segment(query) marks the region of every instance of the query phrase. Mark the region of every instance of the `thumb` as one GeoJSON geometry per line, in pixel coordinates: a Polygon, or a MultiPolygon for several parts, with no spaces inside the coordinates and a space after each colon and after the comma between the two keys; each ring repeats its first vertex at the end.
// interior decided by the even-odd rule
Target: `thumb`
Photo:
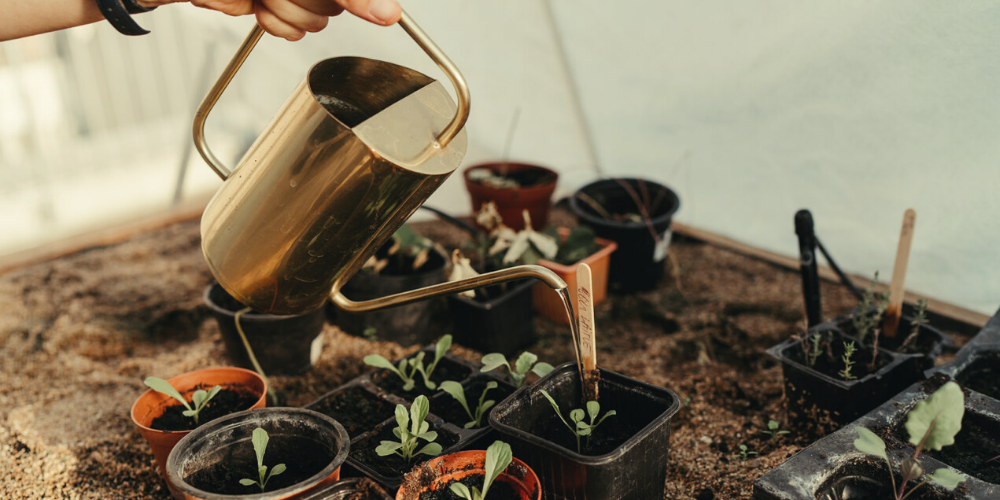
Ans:
{"type": "Polygon", "coordinates": [[[397,22],[400,18],[402,10],[397,0],[336,0],[344,9],[361,18],[377,24],[388,26],[397,22]]]}

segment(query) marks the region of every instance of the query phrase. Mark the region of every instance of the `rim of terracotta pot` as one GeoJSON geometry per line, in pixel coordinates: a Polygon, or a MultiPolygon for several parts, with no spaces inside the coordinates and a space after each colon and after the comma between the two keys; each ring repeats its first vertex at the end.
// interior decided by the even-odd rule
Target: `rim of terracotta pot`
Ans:
{"type": "MultiPolygon", "coordinates": [[[[417,500],[424,491],[444,488],[447,484],[466,476],[479,473],[485,473],[484,467],[486,454],[486,450],[467,450],[440,456],[420,465],[407,474],[394,500],[417,500]],[[422,485],[426,476],[434,477],[429,485],[422,485]],[[414,487],[418,487],[418,491],[412,491],[414,487]]],[[[512,457],[511,462],[502,474],[498,475],[496,482],[508,477],[504,482],[516,484],[518,489],[526,491],[529,500],[541,500],[541,484],[533,469],[516,457],[512,457]]]]}
{"type": "Polygon", "coordinates": [[[468,183],[480,186],[485,189],[492,189],[499,190],[512,188],[498,188],[485,185],[474,182],[468,177],[471,171],[482,169],[488,169],[495,172],[500,166],[505,164],[509,167],[513,167],[514,171],[533,169],[545,171],[553,176],[553,180],[547,183],[518,188],[519,189],[543,189],[549,187],[554,188],[558,181],[559,173],[552,169],[537,164],[512,161],[506,162],[492,161],[474,164],[464,169],[463,174],[463,179],[468,183]]]}
{"type": "Polygon", "coordinates": [[[324,414],[303,408],[282,407],[247,410],[218,418],[192,431],[180,441],[171,453],[167,462],[167,480],[170,486],[186,498],[208,500],[231,500],[237,498],[251,500],[269,500],[293,498],[323,483],[328,478],[338,472],[348,456],[350,445],[350,438],[343,426],[336,420],[324,414]],[[288,487],[268,492],[234,495],[219,494],[201,490],[182,480],[178,470],[179,453],[177,451],[211,433],[227,433],[238,427],[246,425],[254,418],[264,419],[278,417],[289,414],[304,417],[327,427],[335,433],[337,441],[343,444],[327,466],[307,479],[288,487]]]}

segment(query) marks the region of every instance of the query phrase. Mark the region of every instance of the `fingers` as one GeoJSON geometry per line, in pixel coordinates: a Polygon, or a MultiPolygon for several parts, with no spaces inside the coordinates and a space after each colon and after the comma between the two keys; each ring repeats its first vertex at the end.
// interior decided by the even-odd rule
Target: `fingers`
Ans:
{"type": "Polygon", "coordinates": [[[396,0],[336,0],[340,5],[353,14],[361,18],[380,25],[390,25],[396,23],[399,19],[401,15],[401,8],[396,0]]]}
{"type": "MultiPolygon", "coordinates": [[[[306,8],[293,1],[285,0],[258,0],[256,11],[260,11],[262,6],[266,13],[258,13],[258,22],[263,17],[269,25],[273,25],[284,34],[272,33],[290,39],[287,35],[292,34],[296,40],[302,38],[306,32],[317,32],[325,28],[331,15],[336,15],[339,11],[328,6],[318,7],[319,11],[306,8]],[[287,28],[293,28],[294,33],[287,28]],[[276,22],[275,18],[281,22],[276,22]]],[[[262,21],[262,27],[269,31],[269,26],[265,26],[262,21]]]]}
{"type": "Polygon", "coordinates": [[[298,28],[284,21],[276,15],[261,3],[257,3],[254,10],[258,24],[267,32],[275,36],[286,39],[290,41],[295,41],[299,40],[305,36],[306,31],[298,28]]]}

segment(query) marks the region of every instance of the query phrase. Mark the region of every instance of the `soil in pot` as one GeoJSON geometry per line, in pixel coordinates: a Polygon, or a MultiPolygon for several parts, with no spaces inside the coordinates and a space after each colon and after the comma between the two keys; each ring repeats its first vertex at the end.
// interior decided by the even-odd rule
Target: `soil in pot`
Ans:
{"type": "MultiPolygon", "coordinates": [[[[274,491],[300,483],[316,475],[330,464],[331,458],[327,449],[314,440],[302,437],[284,436],[279,439],[271,439],[267,446],[264,464],[270,467],[283,463],[287,466],[285,472],[270,478],[267,483],[265,491],[274,491]]],[[[184,478],[188,484],[206,492],[231,495],[247,495],[261,492],[259,486],[255,485],[246,486],[239,483],[242,478],[258,479],[256,456],[252,446],[247,442],[247,446],[233,447],[233,453],[224,461],[215,466],[199,470],[184,478]]]]}
{"type": "MultiPolygon", "coordinates": [[[[990,352],[980,356],[974,361],[958,375],[958,382],[965,387],[972,390],[996,399],[1000,399],[1000,352],[990,352]]],[[[1000,459],[996,463],[1000,469],[1000,459]]],[[[996,454],[1000,454],[999,449],[996,454]]]]}
{"type": "Polygon", "coordinates": [[[363,433],[388,419],[393,417],[395,405],[391,404],[359,386],[354,386],[323,400],[309,409],[328,415],[341,423],[352,438],[363,433]]]}
{"type": "MultiPolygon", "coordinates": [[[[458,480],[448,484],[441,488],[422,492],[419,497],[420,500],[465,500],[451,490],[450,485],[456,482],[463,484],[471,491],[473,487],[480,489],[482,488],[485,475],[481,473],[476,473],[465,476],[458,480]]],[[[499,478],[490,484],[491,486],[484,500],[520,500],[521,498],[515,489],[508,483],[499,478]]]]}
{"type": "MultiPolygon", "coordinates": [[[[1000,455],[1000,422],[982,414],[967,409],[966,413],[963,419],[961,431],[956,435],[954,445],[946,446],[939,451],[931,450],[925,453],[941,462],[969,475],[992,484],[1000,484],[1000,459],[989,462],[992,458],[1000,455]]],[[[905,429],[901,425],[897,432],[898,437],[908,436],[905,429]]]]}
{"type": "MultiPolygon", "coordinates": [[[[209,401],[199,414],[199,423],[195,424],[193,418],[182,415],[186,408],[179,404],[168,406],[162,415],[153,419],[150,427],[157,430],[166,431],[186,431],[195,429],[201,424],[232,413],[249,409],[260,399],[259,395],[246,391],[223,388],[209,401]]],[[[196,389],[210,390],[212,388],[200,384],[196,389]]]]}
{"type": "MultiPolygon", "coordinates": [[[[471,420],[468,414],[458,401],[448,394],[440,394],[431,401],[433,413],[448,422],[461,428],[471,420]]],[[[465,397],[470,409],[474,413],[480,397],[487,384],[491,379],[482,378],[474,380],[465,387],[465,397]]],[[[512,393],[513,389],[499,382],[497,387],[489,390],[484,401],[493,400],[496,404],[504,400],[512,393]]],[[[480,420],[480,428],[489,427],[487,410],[480,420]]]]}
{"type": "MultiPolygon", "coordinates": [[[[398,441],[393,434],[394,423],[378,428],[371,434],[351,444],[350,458],[366,466],[376,473],[386,478],[401,478],[417,465],[435,457],[422,454],[414,456],[408,464],[401,456],[395,454],[383,457],[376,454],[375,449],[383,440],[398,441]]],[[[435,442],[441,445],[445,452],[459,441],[460,437],[456,434],[441,428],[431,428],[438,433],[435,442]]],[[[421,440],[418,449],[422,447],[427,443],[421,440]]]]}
{"type": "MultiPolygon", "coordinates": [[[[416,383],[411,391],[403,391],[404,382],[398,375],[386,369],[381,369],[373,374],[371,378],[376,385],[386,391],[411,401],[422,394],[429,397],[436,393],[437,389],[428,389],[424,383],[423,377],[420,373],[415,374],[416,383]]],[[[439,385],[442,381],[451,380],[460,381],[468,377],[471,373],[471,369],[447,358],[441,358],[430,377],[432,381],[439,385]]],[[[425,367],[433,360],[433,351],[423,358],[425,367]]],[[[435,412],[432,407],[431,412],[435,412]]],[[[394,365],[398,365],[397,361],[394,365]]]]}
{"type": "MultiPolygon", "coordinates": [[[[801,344],[793,349],[787,350],[784,354],[794,361],[817,372],[839,380],[847,380],[839,374],[845,367],[843,359],[845,348],[845,342],[852,341],[834,334],[824,339],[825,346],[811,367],[808,363],[807,356],[801,344]]],[[[854,363],[851,368],[850,372],[854,379],[859,379],[876,372],[890,362],[889,356],[878,356],[873,369],[871,351],[866,347],[858,346],[851,358],[854,363]]]]}

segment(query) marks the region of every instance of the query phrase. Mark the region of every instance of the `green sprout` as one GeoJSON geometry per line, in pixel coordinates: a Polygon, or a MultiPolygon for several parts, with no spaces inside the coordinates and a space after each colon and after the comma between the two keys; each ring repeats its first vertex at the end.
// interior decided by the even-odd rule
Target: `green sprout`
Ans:
{"type": "Polygon", "coordinates": [[[498,475],[503,472],[510,463],[512,459],[512,453],[509,444],[501,441],[496,441],[487,448],[484,467],[484,483],[481,491],[474,486],[471,491],[463,484],[455,482],[450,485],[450,490],[460,497],[469,500],[484,500],[491,485],[498,475]]]}
{"type": "Polygon", "coordinates": [[[873,432],[863,427],[855,427],[858,437],[854,442],[855,448],[861,452],[881,457],[887,462],[895,500],[903,500],[927,482],[933,482],[948,490],[952,490],[965,480],[966,476],[946,468],[938,468],[906,493],[906,486],[910,481],[924,478],[925,472],[917,458],[924,449],[940,451],[943,447],[954,444],[955,435],[960,431],[962,418],[964,414],[964,396],[960,387],[954,382],[947,382],[927,399],[917,403],[908,415],[905,427],[909,435],[909,443],[916,446],[913,456],[903,460],[899,466],[903,477],[897,489],[893,468],[887,454],[884,441],[873,432]]]}
{"type": "Polygon", "coordinates": [[[786,430],[780,430],[780,423],[772,419],[767,423],[768,430],[763,431],[764,434],[768,434],[773,439],[781,435],[790,433],[786,430]]]}
{"type": "Polygon", "coordinates": [[[845,365],[844,369],[838,372],[838,375],[845,380],[849,381],[854,380],[857,378],[851,373],[852,366],[856,363],[852,359],[854,354],[856,351],[855,345],[853,341],[849,342],[844,342],[844,353],[842,359],[845,365]]]}
{"type": "Polygon", "coordinates": [[[858,312],[853,315],[852,320],[852,324],[859,340],[864,343],[867,336],[872,332],[874,327],[880,323],[883,315],[888,305],[888,294],[884,293],[875,293],[872,288],[878,281],[878,272],[876,271],[872,282],[872,286],[866,289],[863,293],[863,297],[858,307],[858,312]],[[867,313],[874,307],[876,310],[874,314],[867,313]]]}
{"type": "Polygon", "coordinates": [[[732,455],[732,457],[736,457],[741,458],[742,461],[747,461],[751,456],[758,455],[758,452],[752,451],[748,451],[748,447],[744,444],[740,444],[739,447],[740,452],[736,454],[732,455]]]}
{"type": "Polygon", "coordinates": [[[171,397],[179,401],[187,409],[183,412],[183,416],[192,417],[196,426],[199,422],[199,414],[205,407],[210,400],[221,390],[221,386],[216,385],[208,391],[200,389],[196,391],[192,394],[192,401],[190,405],[179,392],[166,380],[155,377],[147,377],[144,381],[145,385],[156,391],[171,397]]]}
{"type": "Polygon", "coordinates": [[[426,353],[422,351],[412,358],[400,360],[396,367],[384,357],[377,354],[368,355],[363,358],[364,363],[374,367],[387,369],[399,376],[404,383],[403,391],[411,391],[415,385],[415,377],[417,373],[421,373],[425,386],[431,390],[437,389],[437,384],[431,381],[432,374],[438,363],[444,356],[450,348],[452,341],[452,335],[444,335],[435,345],[435,356],[433,362],[425,368],[423,361],[426,353]]]}
{"type": "Polygon", "coordinates": [[[480,428],[482,418],[487,410],[495,404],[495,400],[485,400],[488,391],[498,387],[497,382],[493,381],[488,382],[479,399],[475,411],[472,411],[465,398],[464,389],[460,383],[453,381],[445,381],[440,384],[440,389],[452,396],[465,410],[471,420],[463,425],[464,429],[480,428]]]}
{"type": "Polygon", "coordinates": [[[821,341],[823,335],[817,332],[809,335],[809,341],[812,347],[810,351],[807,354],[807,362],[810,368],[814,366],[822,351],[821,341]]]}
{"type": "Polygon", "coordinates": [[[256,454],[257,464],[257,470],[259,479],[244,478],[239,481],[241,485],[247,486],[258,485],[263,493],[267,483],[271,478],[284,472],[287,469],[284,463],[274,465],[268,473],[268,467],[263,464],[264,455],[269,439],[268,433],[263,429],[259,427],[253,431],[251,440],[256,454]]]}
{"type": "Polygon", "coordinates": [[[421,395],[415,398],[408,412],[404,405],[396,404],[395,417],[398,426],[392,430],[398,441],[383,440],[375,451],[380,456],[387,456],[395,454],[403,458],[407,463],[411,462],[415,455],[424,454],[431,456],[438,456],[442,450],[441,445],[433,442],[437,437],[437,432],[429,430],[429,423],[424,421],[429,411],[429,402],[426,396],[421,395]],[[418,439],[426,440],[427,444],[417,451],[418,439]]]}
{"type": "Polygon", "coordinates": [[[580,436],[587,436],[586,445],[589,446],[590,437],[595,429],[608,417],[616,415],[616,411],[612,410],[608,411],[598,420],[596,420],[600,410],[600,404],[596,401],[588,401],[586,404],[586,412],[590,419],[590,423],[584,422],[585,413],[583,409],[575,409],[570,412],[570,419],[576,425],[570,425],[563,417],[560,409],[558,405],[555,401],[545,390],[540,390],[541,394],[549,401],[559,418],[573,433],[576,439],[577,445],[577,452],[581,454],[581,449],[580,436]]]}
{"type": "Polygon", "coordinates": [[[523,352],[515,362],[513,369],[503,354],[499,353],[491,353],[482,357],[481,361],[484,365],[480,371],[485,372],[493,370],[502,366],[506,367],[510,376],[514,381],[517,388],[521,387],[526,379],[529,372],[534,373],[540,377],[544,376],[553,370],[552,365],[544,362],[538,362],[538,356],[529,352],[523,352]]]}
{"type": "Polygon", "coordinates": [[[916,306],[916,310],[911,325],[911,332],[900,346],[900,351],[906,351],[911,345],[915,343],[919,335],[921,326],[928,324],[928,319],[926,313],[928,302],[924,299],[918,299],[916,306]]]}

